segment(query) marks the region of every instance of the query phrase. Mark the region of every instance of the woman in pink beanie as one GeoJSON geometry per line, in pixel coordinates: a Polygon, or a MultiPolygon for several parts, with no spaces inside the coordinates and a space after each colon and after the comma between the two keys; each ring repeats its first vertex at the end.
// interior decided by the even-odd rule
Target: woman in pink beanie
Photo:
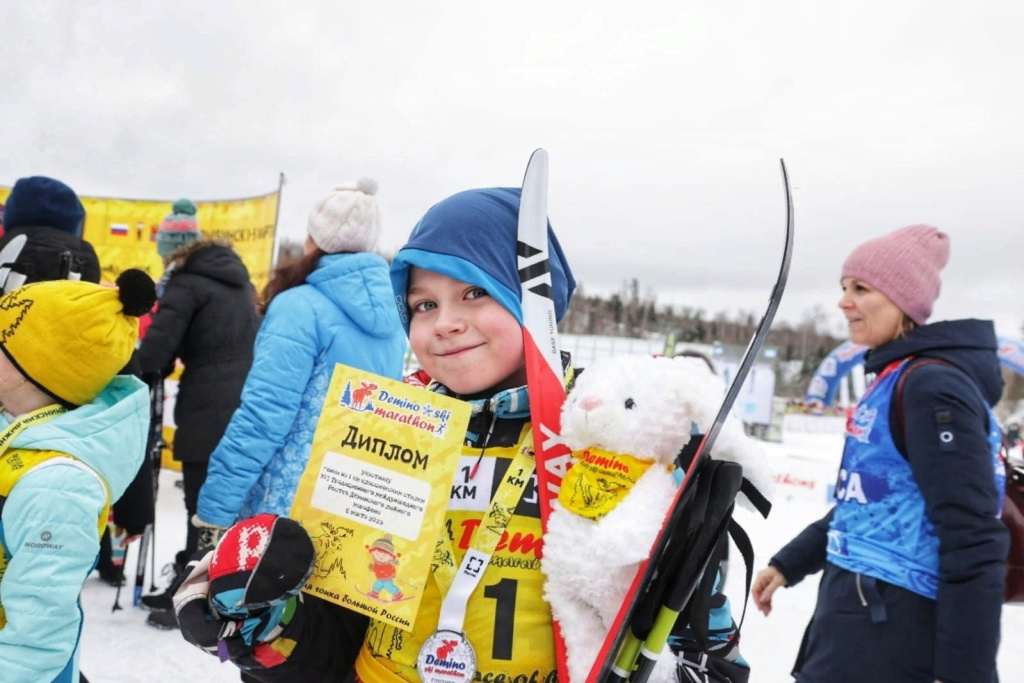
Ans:
{"type": "Polygon", "coordinates": [[[793,672],[798,683],[882,681],[965,683],[991,683],[997,680],[996,665],[1008,534],[999,519],[1003,490],[999,428],[990,407],[1000,399],[1003,385],[992,322],[960,319],[926,324],[940,290],[940,271],[949,259],[950,238],[932,226],[912,225],[863,243],[844,262],[840,282],[843,293],[839,305],[848,322],[851,341],[868,346],[864,371],[876,375],[849,420],[833,509],[774,556],[755,581],[751,596],[767,616],[776,588],[795,585],[806,576],[823,570],[815,612],[804,636],[793,672]]]}

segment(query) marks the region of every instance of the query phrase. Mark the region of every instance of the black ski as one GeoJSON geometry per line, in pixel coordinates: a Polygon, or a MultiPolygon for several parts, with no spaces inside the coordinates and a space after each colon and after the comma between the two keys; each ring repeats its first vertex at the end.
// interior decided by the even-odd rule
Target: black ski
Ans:
{"type": "Polygon", "coordinates": [[[784,160],[780,160],[787,206],[786,239],[779,273],[770,295],[767,307],[753,336],[750,341],[715,419],[686,465],[686,473],[667,516],[666,523],[654,544],[650,557],[640,567],[606,638],[588,677],[588,683],[625,681],[629,678],[641,649],[647,649],[651,644],[649,637],[645,645],[640,638],[647,638],[647,633],[633,633],[632,628],[635,614],[655,581],[663,558],[672,538],[672,531],[680,526],[688,495],[687,490],[698,467],[710,451],[766,338],[785,289],[791,262],[794,230],[794,217],[792,195],[784,160]]]}

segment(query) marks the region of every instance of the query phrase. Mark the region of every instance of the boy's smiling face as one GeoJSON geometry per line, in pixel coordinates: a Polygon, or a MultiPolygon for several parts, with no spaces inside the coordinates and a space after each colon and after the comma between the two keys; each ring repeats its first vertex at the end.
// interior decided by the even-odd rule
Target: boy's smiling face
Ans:
{"type": "Polygon", "coordinates": [[[516,318],[483,289],[436,272],[411,266],[407,299],[410,316],[409,338],[412,349],[423,368],[429,375],[456,393],[465,396],[520,386],[526,383],[525,360],[521,326],[516,318]]]}

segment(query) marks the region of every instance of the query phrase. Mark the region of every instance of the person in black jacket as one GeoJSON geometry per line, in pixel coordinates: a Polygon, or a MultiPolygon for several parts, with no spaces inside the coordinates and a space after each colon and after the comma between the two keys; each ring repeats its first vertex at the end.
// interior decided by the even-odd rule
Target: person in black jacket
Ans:
{"type": "MultiPolygon", "coordinates": [[[[198,494],[205,479],[210,455],[221,438],[240,400],[241,391],[253,359],[253,347],[258,325],[254,291],[247,269],[237,254],[224,242],[201,239],[194,203],[180,199],[162,224],[157,237],[157,246],[166,266],[156,312],[139,349],[141,371],[170,373],[176,358],[183,362],[184,370],[180,379],[174,412],[176,430],[173,445],[173,457],[182,463],[184,497],[189,520],[195,513],[198,494]]],[[[197,529],[186,522],[186,545],[174,558],[177,569],[197,550],[197,529]]],[[[172,609],[169,596],[160,594],[143,597],[143,605],[155,611],[172,609]]]]}
{"type": "Polygon", "coordinates": [[[3,209],[3,234],[0,238],[0,288],[4,293],[33,282],[68,279],[98,283],[100,279],[100,266],[94,248],[81,238],[85,217],[85,210],[76,193],[68,186],[59,180],[42,176],[32,176],[17,180],[3,209]]]}
{"type": "Polygon", "coordinates": [[[800,649],[794,673],[800,683],[895,682],[991,683],[997,680],[996,666],[1008,533],[998,518],[1003,490],[999,428],[990,406],[999,400],[1003,386],[993,323],[979,320],[944,321],[925,325],[940,288],[939,272],[949,257],[949,237],[932,227],[917,224],[861,244],[847,259],[842,269],[840,307],[848,321],[851,341],[868,346],[864,369],[876,376],[849,419],[834,508],[775,555],[754,582],[752,596],[760,611],[770,614],[773,593],[823,569],[817,604],[800,649]]]}

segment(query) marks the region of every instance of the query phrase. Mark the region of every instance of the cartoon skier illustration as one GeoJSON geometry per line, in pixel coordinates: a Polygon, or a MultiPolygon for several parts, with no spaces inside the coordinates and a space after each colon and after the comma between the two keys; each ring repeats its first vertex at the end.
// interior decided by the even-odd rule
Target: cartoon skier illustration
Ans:
{"type": "Polygon", "coordinates": [[[392,602],[401,601],[404,595],[395,582],[397,571],[399,552],[397,554],[391,534],[387,534],[372,543],[367,549],[373,561],[368,567],[373,574],[374,578],[369,597],[383,601],[380,596],[381,592],[390,594],[392,602]]]}

